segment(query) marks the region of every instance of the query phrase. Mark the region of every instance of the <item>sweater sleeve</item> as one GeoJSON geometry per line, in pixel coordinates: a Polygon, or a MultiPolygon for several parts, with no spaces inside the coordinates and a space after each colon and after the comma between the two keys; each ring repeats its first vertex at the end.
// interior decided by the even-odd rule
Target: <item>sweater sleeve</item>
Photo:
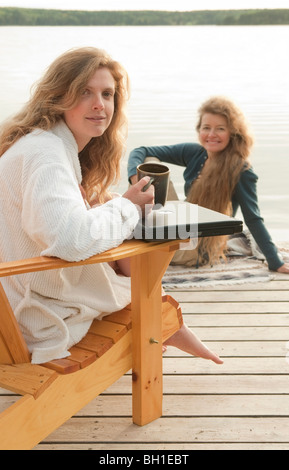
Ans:
{"type": "Polygon", "coordinates": [[[173,164],[186,167],[188,163],[188,160],[191,155],[194,148],[194,144],[185,144],[181,143],[181,144],[162,146],[140,147],[132,150],[129,156],[128,163],[128,179],[137,173],[137,166],[144,162],[145,158],[149,157],[149,156],[158,158],[161,161],[166,163],[173,164]]]}
{"type": "Polygon", "coordinates": [[[258,178],[251,168],[243,172],[239,182],[237,185],[234,196],[241,208],[245,223],[265,257],[268,263],[269,269],[275,271],[284,264],[284,263],[279,254],[277,248],[273,242],[269,233],[265,226],[263,218],[261,217],[257,195],[257,182],[258,178]]]}
{"type": "Polygon", "coordinates": [[[116,198],[98,207],[88,210],[84,204],[78,184],[71,168],[58,161],[50,164],[42,164],[28,174],[23,183],[23,189],[22,226],[27,235],[39,245],[41,256],[54,256],[70,261],[79,261],[117,246],[131,235],[139,219],[139,213],[135,205],[127,199],[122,197],[116,198]]]}

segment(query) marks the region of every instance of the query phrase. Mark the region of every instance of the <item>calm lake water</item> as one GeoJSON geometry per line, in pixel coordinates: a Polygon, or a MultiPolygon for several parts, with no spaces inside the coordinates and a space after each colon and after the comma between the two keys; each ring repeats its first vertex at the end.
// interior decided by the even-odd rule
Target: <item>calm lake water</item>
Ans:
{"type": "MultiPolygon", "coordinates": [[[[289,241],[289,219],[288,215],[289,197],[289,75],[288,60],[289,26],[225,27],[1,27],[0,32],[0,122],[18,110],[29,97],[31,85],[39,78],[46,67],[61,53],[73,47],[92,46],[103,48],[124,65],[130,75],[132,91],[129,107],[130,124],[127,151],[123,163],[122,177],[118,190],[122,193],[126,188],[126,162],[128,153],[132,148],[142,145],[157,145],[196,140],[195,127],[197,109],[204,100],[215,94],[226,95],[237,103],[245,113],[255,138],[255,145],[252,154],[252,163],[259,176],[259,199],[262,215],[274,238],[289,241]]],[[[179,194],[183,197],[182,169],[172,168],[173,177],[179,194]]]]}

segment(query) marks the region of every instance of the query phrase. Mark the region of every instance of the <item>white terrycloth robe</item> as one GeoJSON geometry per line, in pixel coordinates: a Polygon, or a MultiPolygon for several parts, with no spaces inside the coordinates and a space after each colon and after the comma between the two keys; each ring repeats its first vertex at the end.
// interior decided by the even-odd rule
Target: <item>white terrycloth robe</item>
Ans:
{"type": "MultiPolygon", "coordinates": [[[[50,131],[37,130],[19,140],[0,158],[0,218],[1,222],[0,241],[0,261],[9,261],[42,256],[54,256],[70,261],[79,261],[119,245],[131,235],[139,219],[138,209],[127,199],[120,197],[87,211],[79,187],[82,180],[76,141],[65,123],[61,121],[50,131]]],[[[94,318],[101,318],[103,312],[108,313],[121,309],[130,303],[130,278],[119,276],[107,263],[26,274],[2,278],[2,283],[31,353],[33,363],[41,363],[54,359],[69,356],[68,349],[84,338],[94,318]]]]}

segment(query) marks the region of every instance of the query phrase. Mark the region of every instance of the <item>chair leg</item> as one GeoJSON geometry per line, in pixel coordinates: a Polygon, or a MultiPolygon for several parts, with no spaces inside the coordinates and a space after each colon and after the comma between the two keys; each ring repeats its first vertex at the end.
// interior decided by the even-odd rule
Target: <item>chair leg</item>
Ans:
{"type": "Polygon", "coordinates": [[[159,250],[159,251],[145,254],[132,258],[131,266],[132,270],[132,334],[133,388],[133,422],[141,426],[146,424],[158,418],[162,415],[162,400],[163,396],[162,385],[162,288],[161,283],[163,274],[167,267],[174,253],[159,250]]]}

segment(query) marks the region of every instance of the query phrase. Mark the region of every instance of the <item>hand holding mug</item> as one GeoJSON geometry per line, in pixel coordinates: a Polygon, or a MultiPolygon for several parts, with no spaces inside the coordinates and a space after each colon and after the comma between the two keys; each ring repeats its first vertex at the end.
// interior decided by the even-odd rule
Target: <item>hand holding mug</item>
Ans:
{"type": "Polygon", "coordinates": [[[124,197],[130,200],[141,209],[142,215],[144,215],[148,212],[149,208],[152,208],[154,204],[154,196],[155,192],[154,187],[152,184],[144,191],[143,190],[148,184],[150,181],[150,177],[144,177],[139,181],[135,184],[130,187],[123,196],[124,197]]]}

